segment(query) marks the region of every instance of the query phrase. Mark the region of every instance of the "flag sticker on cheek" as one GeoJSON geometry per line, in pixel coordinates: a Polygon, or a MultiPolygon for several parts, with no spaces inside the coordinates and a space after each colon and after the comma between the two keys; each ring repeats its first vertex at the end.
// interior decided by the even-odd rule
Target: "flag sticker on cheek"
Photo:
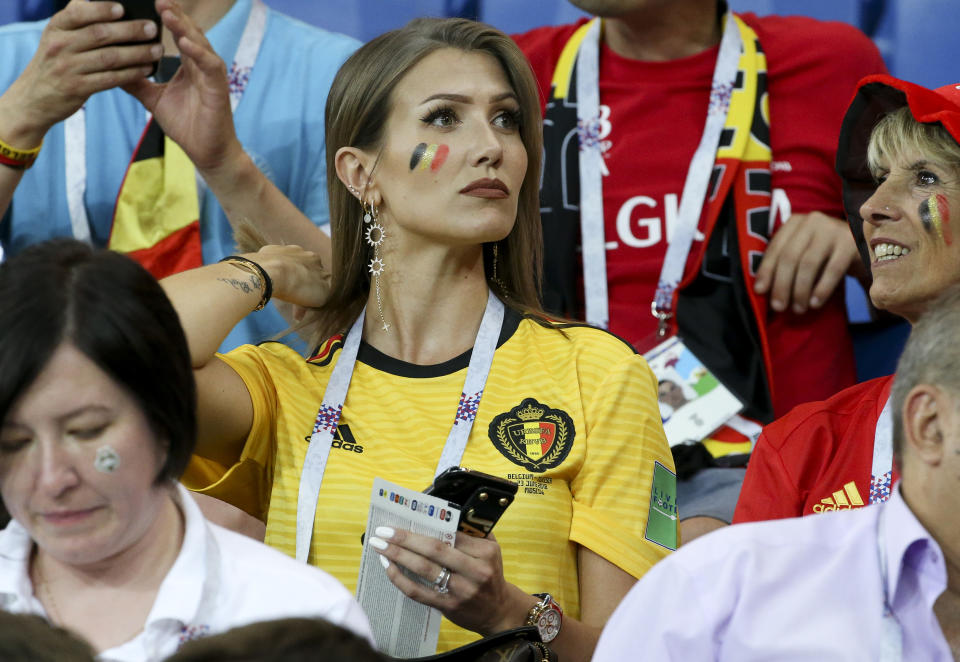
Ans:
{"type": "Polygon", "coordinates": [[[941,194],[932,195],[921,203],[918,210],[924,229],[928,232],[933,232],[949,246],[953,243],[952,231],[950,224],[949,204],[945,196],[941,194]]]}
{"type": "Polygon", "coordinates": [[[449,153],[449,147],[444,144],[432,144],[420,143],[415,148],[411,156],[410,163],[410,169],[411,171],[419,167],[420,170],[424,170],[429,169],[435,173],[444,163],[449,153]]]}
{"type": "Polygon", "coordinates": [[[120,463],[120,458],[115,449],[108,445],[104,445],[97,449],[94,464],[95,469],[102,473],[112,473],[116,471],[120,463]]]}

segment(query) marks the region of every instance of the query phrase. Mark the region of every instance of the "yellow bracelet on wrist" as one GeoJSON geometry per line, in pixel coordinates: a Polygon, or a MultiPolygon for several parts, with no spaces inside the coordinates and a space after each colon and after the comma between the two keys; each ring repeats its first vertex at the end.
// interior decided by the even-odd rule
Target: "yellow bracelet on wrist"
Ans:
{"type": "Polygon", "coordinates": [[[42,144],[32,149],[23,150],[13,147],[1,140],[0,141],[0,164],[20,170],[26,169],[33,165],[42,147],[42,144]]]}

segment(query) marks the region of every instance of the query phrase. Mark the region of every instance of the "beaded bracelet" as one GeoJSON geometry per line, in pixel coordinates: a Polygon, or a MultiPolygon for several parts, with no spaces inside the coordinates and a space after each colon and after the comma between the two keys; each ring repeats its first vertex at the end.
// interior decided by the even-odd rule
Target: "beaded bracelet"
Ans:
{"type": "Polygon", "coordinates": [[[30,150],[23,150],[15,148],[0,140],[0,164],[19,170],[25,170],[32,166],[41,150],[42,144],[30,150]]]}
{"type": "Polygon", "coordinates": [[[250,259],[236,255],[232,255],[223,258],[218,262],[230,264],[240,269],[259,277],[264,285],[261,299],[258,305],[254,310],[257,311],[262,310],[269,302],[272,296],[273,290],[272,280],[262,266],[250,259]]]}

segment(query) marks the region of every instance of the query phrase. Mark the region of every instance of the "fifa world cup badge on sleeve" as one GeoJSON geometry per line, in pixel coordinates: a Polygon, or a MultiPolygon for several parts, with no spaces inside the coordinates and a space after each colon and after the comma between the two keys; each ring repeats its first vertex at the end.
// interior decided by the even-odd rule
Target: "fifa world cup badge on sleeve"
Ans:
{"type": "Polygon", "coordinates": [[[646,526],[644,536],[646,540],[673,551],[677,550],[678,536],[678,514],[676,494],[676,475],[666,467],[659,462],[655,461],[651,489],[651,496],[646,526]]]}

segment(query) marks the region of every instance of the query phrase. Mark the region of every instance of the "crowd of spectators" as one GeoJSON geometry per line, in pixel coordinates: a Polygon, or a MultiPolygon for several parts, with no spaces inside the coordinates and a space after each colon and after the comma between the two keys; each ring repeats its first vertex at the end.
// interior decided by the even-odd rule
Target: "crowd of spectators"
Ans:
{"type": "Polygon", "coordinates": [[[50,19],[0,26],[0,493],[10,521],[0,533],[0,649],[3,659],[148,660],[388,659],[424,654],[423,636],[441,653],[527,625],[563,660],[960,659],[960,535],[954,521],[960,442],[960,360],[952,336],[960,321],[960,258],[953,236],[960,210],[960,84],[933,89],[890,76],[875,43],[849,24],[731,11],[723,1],[571,0],[582,18],[512,36],[468,18],[420,18],[365,43],[293,20],[258,0],[150,0],[141,16],[131,3],[72,0],[50,7],[50,19]],[[370,497],[375,479],[417,491],[458,465],[517,483],[517,495],[489,537],[461,530],[441,542],[412,524],[374,522],[370,497]],[[863,282],[876,314],[903,317],[913,329],[896,374],[859,383],[844,299],[844,278],[863,282]],[[423,621],[424,635],[397,638],[390,600],[423,621]],[[352,596],[371,571],[384,580],[376,611],[352,596]]]}

